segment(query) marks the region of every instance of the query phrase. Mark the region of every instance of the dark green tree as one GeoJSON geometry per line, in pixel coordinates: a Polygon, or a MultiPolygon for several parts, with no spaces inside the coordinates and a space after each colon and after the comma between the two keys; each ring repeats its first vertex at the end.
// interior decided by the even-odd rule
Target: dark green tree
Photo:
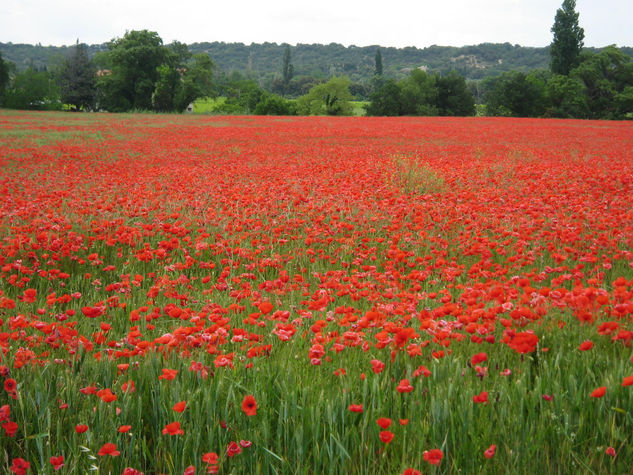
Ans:
{"type": "Polygon", "coordinates": [[[275,94],[264,93],[255,108],[253,112],[256,115],[272,115],[285,116],[296,115],[296,108],[293,102],[275,94]]]}
{"type": "Polygon", "coordinates": [[[584,84],[577,78],[554,74],[547,83],[549,101],[548,116],[563,118],[584,118],[588,117],[588,108],[584,84]]]}
{"type": "Polygon", "coordinates": [[[174,103],[176,111],[184,111],[188,105],[199,98],[215,96],[214,72],[215,68],[214,64],[208,55],[203,53],[193,54],[183,70],[181,84],[175,95],[174,103]]]}
{"type": "Polygon", "coordinates": [[[590,118],[601,119],[623,119],[628,117],[633,111],[629,106],[631,102],[631,91],[633,87],[633,60],[619,49],[612,45],[607,47],[598,54],[583,53],[580,65],[571,72],[570,76],[580,80],[584,84],[588,109],[590,118]]]}
{"type": "Polygon", "coordinates": [[[9,108],[18,109],[27,109],[48,110],[59,109],[61,105],[59,99],[59,94],[55,82],[48,71],[38,71],[31,67],[26,70],[18,74],[14,77],[10,88],[6,91],[5,96],[4,105],[9,108]]]}
{"type": "Polygon", "coordinates": [[[411,73],[402,83],[401,90],[401,99],[402,115],[417,116],[434,116],[438,114],[437,102],[438,98],[437,77],[419,69],[415,69],[411,73]]]}
{"type": "Polygon", "coordinates": [[[157,33],[146,30],[140,31],[129,31],[121,38],[111,41],[108,45],[109,50],[102,62],[108,67],[102,74],[98,82],[102,106],[111,111],[125,111],[131,109],[142,109],[147,110],[152,108],[152,98],[159,76],[158,68],[165,63],[172,67],[177,64],[177,56],[166,47],[157,33]]]}
{"type": "Polygon", "coordinates": [[[291,55],[290,46],[286,45],[284,52],[282,63],[282,79],[285,90],[287,91],[291,80],[294,74],[294,67],[291,62],[291,55]]]}
{"type": "Polygon", "coordinates": [[[375,60],[375,66],[374,75],[377,76],[382,76],[383,74],[383,69],[382,56],[379,47],[376,51],[375,60]]]}
{"type": "Polygon", "coordinates": [[[392,79],[388,79],[380,89],[371,94],[370,99],[370,104],[366,108],[366,114],[370,116],[398,116],[403,115],[402,96],[401,85],[392,79]]]}
{"type": "Polygon", "coordinates": [[[575,10],[576,4],[576,0],[564,0],[561,7],[557,11],[554,24],[551,30],[553,34],[553,40],[550,46],[550,57],[551,55],[550,67],[551,71],[556,74],[567,75],[579,62],[579,56],[583,47],[584,31],[579,25],[578,21],[579,15],[575,10]]]}
{"type": "Polygon", "coordinates": [[[9,83],[9,64],[3,60],[1,52],[0,55],[0,105],[2,105],[4,96],[5,90],[9,83]]]}
{"type": "Polygon", "coordinates": [[[453,71],[447,75],[440,77],[437,81],[438,94],[437,99],[437,105],[440,116],[473,116],[475,113],[475,101],[473,96],[466,83],[465,78],[453,71]]]}
{"type": "Polygon", "coordinates": [[[516,71],[510,71],[490,80],[493,85],[486,95],[486,111],[488,115],[497,116],[528,117],[538,117],[545,114],[547,107],[547,91],[545,81],[534,73],[527,74],[516,71]]]}
{"type": "Polygon", "coordinates": [[[58,81],[60,92],[62,102],[74,106],[77,110],[93,108],[96,95],[96,69],[89,57],[86,45],[77,42],[71,53],[65,60],[59,72],[58,81]]]}
{"type": "Polygon", "coordinates": [[[178,69],[171,67],[164,63],[157,68],[158,74],[158,78],[152,98],[153,108],[159,112],[169,112],[175,110],[175,98],[181,87],[181,78],[178,69]]]}

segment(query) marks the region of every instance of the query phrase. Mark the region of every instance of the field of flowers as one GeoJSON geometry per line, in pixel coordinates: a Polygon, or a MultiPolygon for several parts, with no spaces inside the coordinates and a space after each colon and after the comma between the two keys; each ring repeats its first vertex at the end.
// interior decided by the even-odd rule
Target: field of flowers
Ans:
{"type": "Polygon", "coordinates": [[[631,473],[633,462],[633,123],[471,118],[285,118],[33,113],[0,111],[0,468],[5,473],[223,474],[606,473],[631,473]]]}

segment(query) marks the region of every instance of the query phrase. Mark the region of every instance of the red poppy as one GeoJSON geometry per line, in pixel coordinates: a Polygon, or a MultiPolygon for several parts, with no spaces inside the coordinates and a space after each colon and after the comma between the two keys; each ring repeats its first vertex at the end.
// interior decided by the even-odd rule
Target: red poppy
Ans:
{"type": "Polygon", "coordinates": [[[116,445],[112,443],[105,443],[101,448],[98,453],[99,456],[104,456],[109,455],[115,457],[119,455],[120,455],[120,453],[117,449],[116,445]]]}
{"type": "Polygon", "coordinates": [[[171,422],[173,423],[166,424],[162,432],[164,434],[173,435],[171,436],[178,435],[183,435],[184,433],[180,426],[180,422],[171,422]]]}
{"type": "Polygon", "coordinates": [[[480,394],[476,395],[473,396],[473,402],[478,403],[488,403],[488,392],[486,391],[482,391],[480,394]]]}
{"type": "Polygon", "coordinates": [[[202,461],[208,464],[214,465],[218,464],[219,458],[218,454],[214,452],[209,452],[211,453],[204,453],[202,457],[202,461]]]}
{"type": "Polygon", "coordinates": [[[612,447],[607,447],[606,452],[605,450],[606,455],[608,455],[614,457],[616,456],[616,452],[614,448],[612,447]]]}
{"type": "Polygon", "coordinates": [[[96,393],[99,398],[104,402],[109,403],[114,401],[118,399],[118,397],[108,388],[101,390],[96,393]]]}
{"type": "Polygon", "coordinates": [[[470,361],[472,366],[474,366],[482,362],[487,361],[487,354],[484,352],[480,353],[478,353],[472,356],[470,361]]]}
{"type": "Polygon", "coordinates": [[[257,403],[253,395],[248,395],[244,397],[242,402],[241,407],[246,416],[255,416],[257,412],[257,403]]]}
{"type": "Polygon", "coordinates": [[[385,364],[381,361],[376,359],[372,359],[374,360],[371,360],[372,370],[375,374],[379,374],[380,373],[384,370],[385,366],[385,364]]]}
{"type": "Polygon", "coordinates": [[[443,457],[443,452],[439,449],[430,449],[432,450],[425,451],[423,452],[423,456],[424,460],[428,462],[432,465],[439,465],[443,457]]]}
{"type": "Polygon", "coordinates": [[[401,475],[422,475],[422,473],[418,470],[412,468],[408,468],[404,470],[401,475]]]}
{"type": "Polygon", "coordinates": [[[8,404],[4,404],[6,405],[0,406],[0,422],[6,421],[10,419],[10,407],[8,404]]]}
{"type": "Polygon", "coordinates": [[[187,405],[186,401],[181,401],[177,403],[171,408],[176,412],[181,413],[186,409],[186,405],[187,405]]]}
{"type": "Polygon", "coordinates": [[[15,458],[12,460],[12,464],[9,468],[14,474],[19,475],[25,475],[30,467],[30,463],[25,460],[21,458],[15,458]]]}
{"type": "Polygon", "coordinates": [[[15,379],[11,378],[7,378],[4,382],[4,390],[7,392],[11,392],[15,391],[17,387],[17,383],[15,379]]]}
{"type": "Polygon", "coordinates": [[[390,443],[393,439],[395,434],[389,431],[381,431],[379,435],[381,441],[386,444],[390,443]]]}
{"type": "Polygon", "coordinates": [[[633,384],[633,375],[631,376],[624,377],[622,382],[621,386],[625,387],[626,386],[632,386],[633,384]]]}
{"type": "Polygon", "coordinates": [[[162,375],[160,375],[158,379],[161,380],[174,380],[177,374],[178,374],[178,370],[164,368],[160,371],[162,371],[162,375]]]}
{"type": "Polygon", "coordinates": [[[126,433],[130,430],[132,426],[130,425],[122,425],[118,428],[118,432],[121,433],[126,433]]]}
{"type": "Polygon", "coordinates": [[[350,404],[348,409],[349,409],[350,412],[354,412],[361,413],[363,412],[363,405],[361,404],[350,404]]]}
{"type": "Polygon", "coordinates": [[[408,393],[414,390],[413,386],[410,383],[408,379],[402,379],[397,387],[397,391],[401,393],[408,393]]]}
{"type": "Polygon", "coordinates": [[[242,452],[240,445],[235,442],[231,441],[227,447],[226,453],[229,458],[230,458],[242,452]]]}
{"type": "Polygon", "coordinates": [[[494,444],[484,451],[484,456],[489,459],[493,457],[495,454],[497,446],[494,444]]]}
{"type": "Polygon", "coordinates": [[[594,345],[593,341],[587,340],[580,344],[578,349],[581,351],[587,351],[592,349],[594,345]]]}
{"type": "Polygon", "coordinates": [[[239,441],[241,447],[246,448],[250,447],[252,444],[252,442],[247,440],[243,440],[243,439],[239,441]]]}
{"type": "Polygon", "coordinates": [[[378,426],[384,429],[388,428],[391,424],[392,423],[391,419],[383,417],[377,419],[376,422],[378,426]]]}
{"type": "Polygon", "coordinates": [[[12,421],[9,421],[2,423],[1,427],[5,430],[5,434],[9,437],[14,437],[17,432],[18,428],[18,424],[16,422],[12,421]]]}
{"type": "Polygon", "coordinates": [[[51,456],[49,460],[52,466],[55,471],[59,470],[64,464],[64,457],[65,456],[62,455],[58,456],[51,456]]]}
{"type": "Polygon", "coordinates": [[[83,424],[79,424],[75,426],[75,429],[76,433],[80,434],[85,432],[89,429],[88,425],[83,424]]]}
{"type": "Polygon", "coordinates": [[[591,392],[590,397],[595,398],[600,398],[604,396],[606,392],[606,387],[600,387],[591,392]]]}

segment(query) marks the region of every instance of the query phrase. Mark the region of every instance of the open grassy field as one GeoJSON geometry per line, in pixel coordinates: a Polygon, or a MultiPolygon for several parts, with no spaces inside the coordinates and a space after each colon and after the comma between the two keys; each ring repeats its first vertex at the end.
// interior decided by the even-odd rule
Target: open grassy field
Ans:
{"type": "Polygon", "coordinates": [[[633,466],[633,129],[632,123],[519,119],[214,117],[190,115],[33,113],[0,111],[0,471],[19,473],[222,473],[227,474],[630,473],[633,466]]]}

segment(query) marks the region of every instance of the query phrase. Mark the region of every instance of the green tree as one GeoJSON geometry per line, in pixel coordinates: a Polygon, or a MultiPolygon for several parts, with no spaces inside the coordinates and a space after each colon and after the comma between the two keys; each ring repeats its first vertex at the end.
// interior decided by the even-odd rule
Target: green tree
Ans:
{"type": "Polygon", "coordinates": [[[51,110],[60,108],[59,94],[55,82],[48,71],[38,71],[32,67],[16,75],[13,80],[10,88],[6,91],[5,96],[4,105],[9,108],[18,109],[40,109],[51,110]]]}
{"type": "Polygon", "coordinates": [[[166,64],[163,64],[157,67],[158,78],[154,92],[152,96],[152,105],[155,110],[161,112],[169,112],[175,110],[175,98],[181,87],[181,78],[178,70],[166,64]]]}
{"type": "Polygon", "coordinates": [[[177,56],[166,47],[157,33],[146,30],[140,31],[129,31],[121,38],[111,41],[108,45],[109,51],[102,60],[109,68],[109,73],[102,74],[98,82],[102,105],[107,109],[113,111],[123,111],[131,109],[152,109],[152,98],[159,76],[158,67],[165,64],[173,67],[177,62],[177,56]]]}
{"type": "Polygon", "coordinates": [[[511,71],[489,80],[493,85],[486,95],[486,111],[488,115],[499,116],[528,117],[536,117],[544,115],[547,107],[547,91],[545,81],[536,74],[532,73],[528,75],[517,71],[511,71]]]}
{"type": "Polygon", "coordinates": [[[0,105],[3,105],[4,94],[7,87],[10,79],[9,74],[9,64],[3,60],[1,52],[0,54],[0,105]]]}
{"type": "Polygon", "coordinates": [[[85,110],[93,107],[96,95],[96,70],[88,55],[86,44],[81,44],[77,42],[72,52],[65,60],[59,72],[58,79],[62,102],[73,106],[78,110],[84,108],[85,110]]]}
{"type": "Polygon", "coordinates": [[[475,114],[475,101],[473,96],[466,83],[465,79],[452,70],[449,74],[439,78],[437,82],[438,93],[437,98],[437,105],[440,116],[471,116],[475,114]]]}
{"type": "Polygon", "coordinates": [[[375,60],[375,66],[374,75],[377,76],[382,76],[383,74],[383,69],[382,56],[379,47],[376,51],[375,60]]]}
{"type": "Polygon", "coordinates": [[[402,115],[417,116],[433,116],[438,115],[438,111],[437,104],[438,98],[437,77],[419,69],[414,69],[408,77],[403,81],[401,89],[401,99],[402,115]]]}
{"type": "Polygon", "coordinates": [[[579,79],[567,76],[554,74],[547,83],[548,93],[550,104],[547,115],[560,118],[586,118],[588,115],[588,108],[586,98],[585,88],[583,84],[579,79]]]}
{"type": "Polygon", "coordinates": [[[201,53],[193,55],[185,66],[181,84],[175,95],[174,102],[177,111],[184,111],[188,105],[199,98],[215,96],[214,73],[215,65],[207,54],[201,53]]]}
{"type": "Polygon", "coordinates": [[[282,63],[282,82],[286,93],[289,87],[290,82],[294,74],[294,67],[291,62],[291,55],[290,46],[286,45],[284,52],[282,63]]]}
{"type": "Polygon", "coordinates": [[[370,99],[370,104],[366,106],[366,114],[370,116],[398,116],[403,115],[402,98],[402,92],[400,84],[392,79],[388,79],[378,90],[371,94],[370,99]]]}
{"type": "Polygon", "coordinates": [[[628,106],[630,102],[630,89],[633,85],[633,60],[619,49],[612,45],[597,54],[583,53],[580,65],[572,71],[571,76],[582,81],[585,87],[587,104],[590,118],[619,119],[626,118],[628,114],[633,112],[628,106]]]}
{"type": "Polygon", "coordinates": [[[292,102],[276,94],[264,93],[255,108],[253,112],[256,115],[274,115],[283,116],[296,115],[296,108],[292,102]]]}
{"type": "Polygon", "coordinates": [[[553,34],[553,40],[550,46],[550,57],[551,55],[550,67],[551,71],[556,74],[567,75],[579,62],[579,56],[583,47],[584,31],[579,25],[578,21],[579,15],[575,10],[576,4],[576,0],[564,0],[561,7],[557,11],[554,24],[551,30],[553,34]]]}
{"type": "Polygon", "coordinates": [[[316,85],[310,90],[308,94],[297,99],[297,108],[300,115],[351,115],[353,111],[353,107],[350,101],[353,99],[349,89],[351,83],[349,79],[345,77],[333,77],[328,82],[316,85]]]}

